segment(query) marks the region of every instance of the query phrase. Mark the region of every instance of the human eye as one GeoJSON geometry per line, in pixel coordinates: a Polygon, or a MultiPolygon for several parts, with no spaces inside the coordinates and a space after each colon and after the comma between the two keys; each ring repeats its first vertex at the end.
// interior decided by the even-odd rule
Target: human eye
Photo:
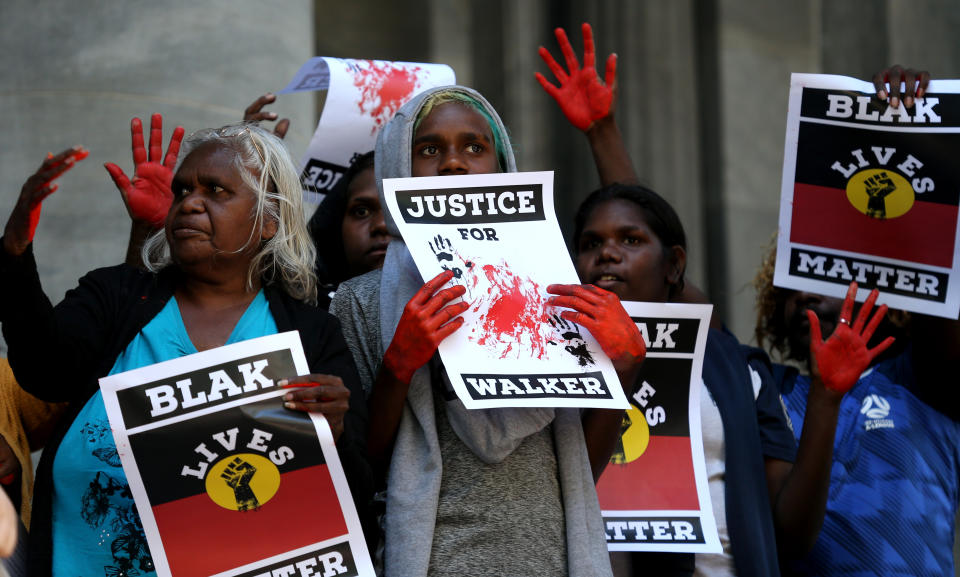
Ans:
{"type": "Polygon", "coordinates": [[[230,190],[220,185],[216,184],[210,184],[210,194],[215,197],[226,197],[232,194],[230,190]]]}
{"type": "Polygon", "coordinates": [[[437,146],[433,144],[427,144],[420,147],[419,153],[421,156],[430,157],[434,156],[438,154],[439,150],[437,146]]]}
{"type": "Polygon", "coordinates": [[[370,208],[364,205],[355,205],[350,209],[349,213],[352,217],[357,219],[364,218],[368,217],[371,213],[370,208]]]}
{"type": "Polygon", "coordinates": [[[466,146],[468,151],[474,154],[480,154],[486,149],[484,145],[480,143],[471,143],[466,146]]]}
{"type": "Polygon", "coordinates": [[[598,238],[591,236],[585,236],[581,238],[579,248],[581,252],[587,251],[595,249],[600,245],[600,241],[598,238]]]}
{"type": "Polygon", "coordinates": [[[171,185],[171,190],[173,194],[174,198],[179,199],[185,196],[188,192],[188,187],[184,183],[174,180],[171,185]]]}

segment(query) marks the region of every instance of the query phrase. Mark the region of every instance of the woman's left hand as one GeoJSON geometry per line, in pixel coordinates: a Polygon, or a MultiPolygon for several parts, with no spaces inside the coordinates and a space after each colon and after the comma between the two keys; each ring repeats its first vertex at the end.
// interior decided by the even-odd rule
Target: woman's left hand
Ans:
{"type": "Polygon", "coordinates": [[[873,349],[867,349],[867,344],[888,310],[886,305],[880,305],[868,324],[867,320],[879,294],[876,288],[872,291],[861,308],[851,327],[851,320],[857,288],[856,282],[851,282],[834,332],[827,341],[823,341],[818,317],[811,309],[806,311],[810,326],[810,349],[813,365],[825,387],[837,393],[844,394],[856,383],[862,373],[878,355],[888,348],[894,341],[894,337],[888,337],[873,349]]]}
{"type": "Polygon", "coordinates": [[[539,54],[555,76],[560,86],[558,87],[551,83],[539,72],[535,74],[537,80],[546,92],[557,101],[569,121],[579,129],[586,132],[597,122],[612,115],[616,80],[616,54],[611,54],[606,60],[605,80],[601,81],[596,71],[595,52],[592,30],[589,24],[583,23],[582,28],[584,42],[583,69],[580,65],[563,28],[556,28],[555,34],[567,65],[568,70],[564,71],[545,47],[539,47],[539,54]]]}
{"type": "Polygon", "coordinates": [[[283,398],[285,408],[306,412],[321,413],[327,420],[336,442],[344,430],[344,417],[349,408],[350,393],[340,377],[320,374],[309,374],[279,381],[278,385],[283,388],[304,387],[288,392],[283,398]]]}
{"type": "Polygon", "coordinates": [[[618,372],[631,370],[642,362],[646,353],[646,347],[642,336],[636,325],[624,309],[617,295],[593,285],[551,285],[546,288],[548,293],[555,295],[549,299],[548,304],[558,307],[565,307],[574,310],[565,310],[560,313],[561,318],[575,323],[587,329],[596,339],[606,355],[610,358],[618,372]]]}
{"type": "Polygon", "coordinates": [[[134,161],[134,176],[132,181],[119,166],[113,163],[105,163],[105,167],[120,192],[129,214],[134,223],[157,229],[162,228],[173,199],[171,185],[182,139],[184,135],[184,128],[178,125],[171,136],[166,155],[162,155],[162,116],[154,113],[151,118],[151,125],[149,141],[149,155],[144,143],[142,124],[139,118],[132,119],[131,124],[132,153],[134,161]]]}

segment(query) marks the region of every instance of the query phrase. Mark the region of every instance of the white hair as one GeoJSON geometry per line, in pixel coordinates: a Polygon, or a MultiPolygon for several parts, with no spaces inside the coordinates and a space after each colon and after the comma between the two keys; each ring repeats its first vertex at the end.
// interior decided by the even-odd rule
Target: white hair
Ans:
{"type": "MultiPolygon", "coordinates": [[[[307,230],[303,209],[299,173],[282,140],[255,124],[242,123],[224,126],[218,129],[204,129],[193,133],[184,141],[176,169],[192,151],[211,141],[236,151],[235,167],[244,181],[257,195],[257,203],[252,215],[254,225],[247,243],[240,251],[259,238],[265,222],[270,221],[277,223],[277,232],[271,239],[263,241],[258,252],[254,255],[247,273],[247,287],[252,290],[255,279],[279,282],[285,291],[294,298],[313,304],[317,303],[317,279],[315,271],[315,248],[307,230]]],[[[171,263],[169,247],[164,230],[160,230],[147,239],[142,249],[142,259],[148,269],[154,272],[171,263]]]]}

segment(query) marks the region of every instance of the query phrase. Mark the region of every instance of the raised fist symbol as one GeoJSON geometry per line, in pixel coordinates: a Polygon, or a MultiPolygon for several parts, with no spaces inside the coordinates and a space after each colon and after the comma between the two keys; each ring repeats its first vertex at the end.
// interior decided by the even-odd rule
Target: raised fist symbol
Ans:
{"type": "Polygon", "coordinates": [[[221,476],[229,487],[233,489],[238,511],[256,510],[259,506],[259,502],[250,485],[250,482],[257,470],[253,465],[237,456],[225,469],[221,476]]]}
{"type": "Polygon", "coordinates": [[[881,172],[864,180],[865,191],[869,197],[866,215],[875,218],[882,219],[886,217],[886,205],[885,198],[896,190],[896,186],[893,181],[889,178],[886,172],[881,172]]]}

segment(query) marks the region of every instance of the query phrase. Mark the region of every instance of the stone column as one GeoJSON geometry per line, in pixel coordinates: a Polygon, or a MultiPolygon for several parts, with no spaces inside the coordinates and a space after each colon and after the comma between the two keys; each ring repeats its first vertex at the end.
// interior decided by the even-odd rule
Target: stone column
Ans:
{"type": "MultiPolygon", "coordinates": [[[[11,0],[0,3],[0,17],[4,30],[0,43],[4,57],[0,63],[0,106],[5,112],[0,119],[0,216],[6,221],[24,180],[38,167],[47,151],[58,152],[76,143],[87,146],[92,154],[60,180],[60,190],[45,202],[35,245],[42,281],[50,299],[57,303],[82,274],[94,268],[116,264],[124,259],[130,222],[118,193],[102,165],[114,161],[132,175],[129,119],[139,115],[148,127],[151,112],[164,114],[166,139],[176,123],[190,131],[241,120],[243,109],[261,93],[280,90],[314,51],[313,3],[307,0],[218,0],[209,2],[132,0],[114,3],[11,0]]],[[[272,109],[294,121],[286,140],[298,161],[316,125],[313,94],[282,96],[272,109]]]]}

